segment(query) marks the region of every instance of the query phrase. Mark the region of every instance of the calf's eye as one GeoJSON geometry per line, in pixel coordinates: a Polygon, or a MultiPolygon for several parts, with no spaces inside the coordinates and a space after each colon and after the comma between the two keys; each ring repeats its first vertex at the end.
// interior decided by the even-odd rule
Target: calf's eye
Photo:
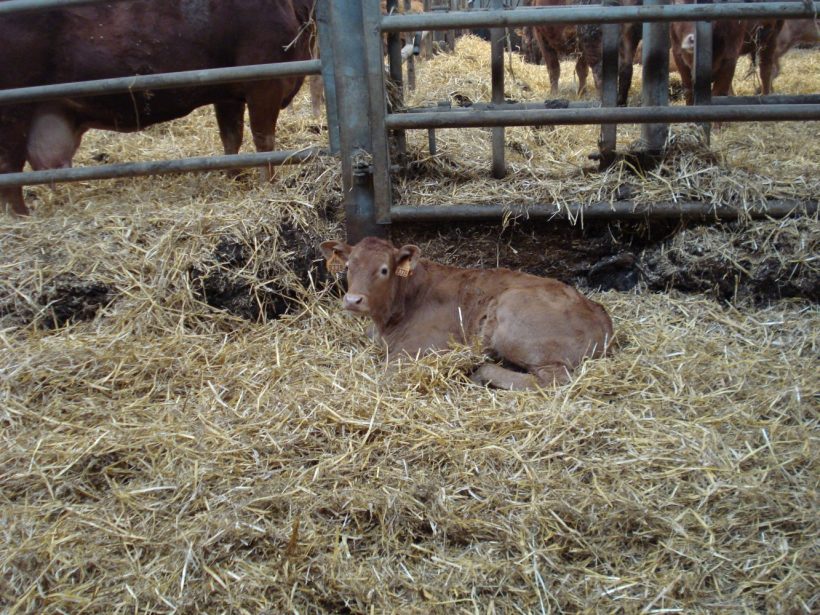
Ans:
{"type": "Polygon", "coordinates": [[[389,271],[388,267],[387,266],[383,266],[380,271],[380,273],[383,277],[384,276],[388,275],[389,271]]]}

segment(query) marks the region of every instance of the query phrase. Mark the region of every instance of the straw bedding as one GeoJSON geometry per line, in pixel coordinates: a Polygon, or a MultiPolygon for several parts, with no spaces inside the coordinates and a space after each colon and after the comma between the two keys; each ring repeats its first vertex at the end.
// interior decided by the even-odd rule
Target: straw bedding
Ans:
{"type": "MultiPolygon", "coordinates": [[[[632,291],[589,291],[614,316],[618,350],[609,358],[585,363],[568,386],[534,393],[502,393],[470,384],[468,372],[483,359],[470,347],[386,370],[363,322],[340,312],[337,287],[315,260],[315,239],[341,235],[339,170],[331,160],[299,168],[279,170],[275,187],[257,187],[250,172],[231,182],[219,173],[77,184],[26,190],[36,212],[29,220],[3,220],[0,241],[0,611],[5,613],[556,612],[816,612],[818,608],[818,400],[817,219],[788,220],[683,229],[614,225],[548,231],[521,220],[502,229],[396,229],[397,241],[415,241],[430,255],[450,263],[517,266],[587,285],[600,262],[629,251],[641,272],[632,291]],[[798,280],[797,289],[757,294],[750,282],[764,269],[775,283],[798,280]],[[716,268],[731,284],[705,277],[716,268]]],[[[783,190],[816,199],[816,145],[803,137],[798,150],[757,147],[764,130],[799,137],[799,126],[729,127],[714,139],[720,163],[713,193],[697,180],[664,175],[635,179],[668,191],[701,186],[704,198],[749,199],[783,190]],[[731,189],[741,173],[768,180],[731,189]]],[[[595,144],[578,129],[555,128],[532,153],[536,164],[491,189],[524,202],[536,192],[577,200],[610,193],[611,178],[583,175],[583,154],[595,144]]],[[[161,158],[220,151],[211,112],[132,135],[89,134],[77,161],[161,158]]],[[[442,130],[443,155],[418,162],[444,174],[407,177],[398,189],[405,202],[474,202],[485,191],[486,145],[475,145],[471,165],[455,173],[472,141],[457,145],[442,130]]],[[[281,119],[280,148],[296,147],[322,141],[302,98],[281,119]]]]}

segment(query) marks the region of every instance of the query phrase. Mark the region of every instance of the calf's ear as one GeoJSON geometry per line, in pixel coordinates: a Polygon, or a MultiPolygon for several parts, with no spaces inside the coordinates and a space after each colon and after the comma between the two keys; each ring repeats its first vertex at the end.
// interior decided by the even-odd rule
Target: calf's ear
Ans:
{"type": "Polygon", "coordinates": [[[396,267],[395,272],[397,276],[405,278],[411,276],[419,260],[420,250],[416,245],[406,245],[399,249],[396,255],[396,267]]]}
{"type": "Polygon", "coordinates": [[[327,268],[331,273],[336,274],[343,272],[347,264],[351,248],[348,244],[338,241],[326,241],[319,245],[326,260],[326,264],[327,268]]]}

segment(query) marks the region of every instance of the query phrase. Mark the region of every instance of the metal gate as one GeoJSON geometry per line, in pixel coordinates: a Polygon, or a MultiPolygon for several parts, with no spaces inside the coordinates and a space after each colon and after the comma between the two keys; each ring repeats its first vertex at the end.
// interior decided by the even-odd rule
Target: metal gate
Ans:
{"type": "MultiPolygon", "coordinates": [[[[493,174],[498,178],[504,175],[504,126],[556,124],[601,124],[602,130],[599,146],[602,159],[615,154],[615,124],[640,122],[647,156],[660,154],[671,122],[790,120],[820,120],[820,95],[801,96],[711,97],[711,19],[810,18],[820,9],[820,1],[670,5],[667,0],[644,0],[644,6],[616,6],[617,0],[603,0],[605,6],[576,6],[546,10],[518,6],[514,0],[480,0],[492,8],[406,15],[381,13],[379,0],[317,1],[315,14],[320,42],[321,61],[317,60],[128,77],[0,91],[0,104],[34,102],[52,98],[257,80],[283,76],[322,74],[325,83],[331,151],[341,155],[348,236],[353,241],[367,234],[383,234],[392,222],[491,219],[512,213],[555,217],[556,209],[545,204],[520,209],[498,205],[431,207],[392,203],[389,132],[419,129],[493,127],[493,174]],[[492,29],[492,103],[466,108],[409,109],[388,114],[385,92],[383,33],[388,35],[393,78],[401,79],[401,66],[395,66],[399,32],[458,30],[479,27],[492,29]],[[603,23],[603,86],[600,106],[570,105],[554,109],[545,104],[512,104],[503,102],[503,37],[505,28],[541,24],[582,24],[603,23]],[[668,107],[668,25],[670,21],[698,21],[695,76],[695,107],[668,107]],[[616,107],[618,24],[643,21],[643,77],[641,107],[616,107]]],[[[315,148],[304,150],[218,156],[0,175],[0,187],[200,170],[224,169],[302,162],[323,152],[315,148]]],[[[10,0],[0,3],[0,15],[93,4],[103,0],[10,0]]],[[[587,217],[625,217],[646,215],[629,202],[606,203],[575,207],[587,217]]],[[[656,205],[653,212],[676,217],[706,213],[706,205],[694,202],[656,205]]],[[[776,202],[757,212],[763,215],[785,214],[796,205],[792,202],[776,202]]],[[[398,0],[388,0],[388,9],[396,7],[398,0]]],[[[737,215],[728,210],[719,215],[737,215]]]]}

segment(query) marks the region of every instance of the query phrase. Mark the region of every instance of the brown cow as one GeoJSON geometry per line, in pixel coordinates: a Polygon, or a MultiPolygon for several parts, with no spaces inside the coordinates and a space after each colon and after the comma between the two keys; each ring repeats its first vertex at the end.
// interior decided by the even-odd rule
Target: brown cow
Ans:
{"type": "MultiPolygon", "coordinates": [[[[558,55],[570,53],[576,49],[581,51],[576,63],[576,72],[579,81],[578,94],[582,94],[586,90],[587,76],[591,68],[597,90],[601,90],[602,38],[602,30],[599,24],[573,25],[533,26],[533,32],[547,66],[551,85],[551,94],[557,94],[560,75],[558,55]]],[[[642,35],[641,23],[629,23],[622,26],[619,39],[618,98],[618,105],[622,106],[626,105],[632,78],[633,62],[637,47],[642,35]]],[[[532,6],[560,6],[600,4],[600,0],[533,0],[532,6]]],[[[620,4],[626,6],[641,5],[643,0],[622,0],[620,4]]]]}
{"type": "MultiPolygon", "coordinates": [[[[739,56],[748,53],[756,57],[760,65],[761,91],[764,95],[771,93],[773,76],[775,41],[783,25],[783,20],[768,19],[770,20],[722,20],[713,22],[712,41],[712,96],[726,96],[732,92],[732,83],[737,62],[739,56]]],[[[693,104],[693,84],[692,67],[694,63],[695,33],[695,22],[673,22],[670,28],[671,50],[681,77],[687,104],[693,104]]],[[[695,0],[675,0],[675,4],[693,4],[695,0]]],[[[744,0],[748,2],[755,2],[759,0],[744,0]]]]}
{"type": "MultiPolygon", "coordinates": [[[[0,22],[0,89],[145,74],[309,59],[309,34],[303,31],[311,16],[313,0],[189,0],[181,3],[162,0],[133,0],[4,17],[0,22]]],[[[242,142],[244,108],[247,102],[254,143],[258,152],[274,149],[275,126],[280,109],[288,105],[303,81],[301,76],[264,81],[57,100],[41,104],[22,104],[0,107],[0,172],[21,172],[27,159],[35,169],[68,167],[86,129],[93,128],[130,132],[186,115],[200,106],[214,104],[224,151],[228,154],[237,153],[242,142]]],[[[0,188],[0,206],[9,204],[15,213],[28,214],[20,188],[0,188]]]]}
{"type": "Polygon", "coordinates": [[[320,244],[330,270],[339,272],[347,265],[348,291],[343,300],[344,309],[370,316],[387,347],[389,358],[446,350],[453,343],[480,343],[483,349],[498,359],[527,370],[526,374],[494,364],[483,364],[473,376],[475,381],[506,389],[527,389],[566,381],[572,371],[585,357],[603,357],[612,339],[612,322],[602,306],[588,299],[572,287],[556,280],[503,269],[482,270],[451,267],[420,258],[420,249],[412,244],[397,248],[386,241],[369,236],[354,246],[335,240],[320,244]]]}
{"type": "MultiPolygon", "coordinates": [[[[642,37],[642,23],[626,23],[621,25],[618,49],[618,80],[617,105],[626,107],[633,74],[633,65],[642,37]]],[[[601,78],[602,74],[603,42],[602,30],[600,24],[586,24],[577,26],[578,42],[582,55],[592,72],[596,87],[600,93],[602,86],[601,78]]],[[[639,6],[643,4],[643,0],[621,0],[618,5],[625,6],[639,6]]],[[[576,0],[576,4],[582,5],[599,4],[601,0],[576,0]]]]}
{"type": "Polygon", "coordinates": [[[795,20],[784,20],[783,26],[777,37],[775,45],[773,79],[780,73],[780,60],[784,54],[797,44],[816,44],[820,39],[820,29],[817,19],[797,19],[795,20]]]}
{"type": "MultiPolygon", "coordinates": [[[[551,95],[557,95],[560,76],[559,55],[565,55],[572,52],[576,49],[576,26],[571,24],[557,24],[553,25],[545,25],[533,26],[532,31],[549,74],[551,95]]],[[[581,54],[576,61],[576,72],[579,82],[578,91],[579,95],[585,91],[589,69],[585,55],[581,54]]],[[[534,7],[561,7],[572,4],[572,0],[533,0],[531,4],[534,7]]]]}

